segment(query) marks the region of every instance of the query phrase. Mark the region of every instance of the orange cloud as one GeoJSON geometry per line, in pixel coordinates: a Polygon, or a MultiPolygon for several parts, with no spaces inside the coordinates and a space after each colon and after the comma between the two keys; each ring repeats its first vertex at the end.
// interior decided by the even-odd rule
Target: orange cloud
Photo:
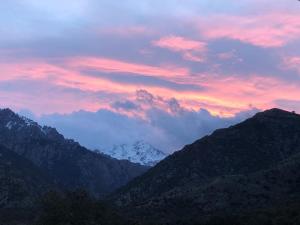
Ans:
{"type": "MultiPolygon", "coordinates": [[[[7,76],[0,76],[0,83],[8,81],[14,82],[19,81],[37,81],[42,82],[50,87],[53,86],[59,87],[62,91],[65,88],[70,88],[75,90],[79,90],[84,93],[92,97],[85,97],[82,99],[76,99],[76,96],[72,96],[72,93],[67,92],[59,93],[54,97],[55,94],[49,93],[46,89],[43,93],[32,95],[28,93],[32,87],[28,86],[28,90],[19,90],[15,93],[7,93],[3,91],[1,96],[12,96],[6,99],[16,98],[16,100],[2,101],[2,103],[7,102],[11,104],[13,101],[15,107],[22,108],[30,107],[38,112],[51,113],[55,111],[60,112],[71,112],[71,111],[83,109],[96,111],[100,108],[110,108],[110,106],[112,99],[99,98],[95,100],[92,93],[104,93],[108,95],[119,95],[125,98],[135,95],[136,90],[141,89],[147,89],[154,93],[165,93],[169,96],[171,96],[178,91],[153,85],[141,84],[120,83],[116,81],[110,81],[109,79],[105,78],[89,76],[69,64],[67,65],[54,65],[38,60],[31,60],[31,61],[7,64],[0,64],[1,72],[7,76]],[[42,107],[46,101],[42,99],[47,99],[48,106],[42,107]]],[[[162,70],[164,75],[168,75],[172,71],[162,70]]],[[[141,72],[139,67],[133,71],[141,72]]],[[[153,72],[161,73],[160,69],[153,72]]],[[[123,67],[121,71],[125,71],[123,67]]]]}
{"type": "MultiPolygon", "coordinates": [[[[164,78],[168,80],[176,80],[177,83],[198,85],[206,88],[198,91],[196,90],[176,90],[154,85],[126,84],[99,77],[94,77],[88,76],[81,71],[82,65],[79,65],[79,70],[75,65],[69,62],[80,64],[80,61],[74,61],[70,60],[66,65],[53,65],[45,62],[37,61],[26,62],[14,64],[0,64],[1,72],[5,72],[6,76],[0,76],[0,82],[11,81],[21,79],[42,81],[46,85],[59,87],[62,91],[65,88],[71,88],[87,94],[79,100],[73,92],[66,92],[52,93],[47,90],[39,94],[28,95],[21,90],[13,94],[1,91],[2,98],[10,99],[2,102],[12,102],[17,107],[29,107],[39,112],[47,113],[56,111],[63,112],[69,112],[82,109],[95,111],[100,108],[110,108],[112,98],[95,98],[94,93],[103,93],[121,96],[125,99],[135,100],[135,90],[144,89],[152,93],[165,99],[176,98],[182,106],[188,109],[198,110],[200,108],[204,108],[217,115],[230,116],[243,110],[249,109],[250,105],[263,109],[277,106],[275,100],[279,99],[277,98],[297,101],[300,94],[299,84],[295,83],[290,83],[277,78],[258,75],[254,75],[249,77],[235,76],[225,77],[221,75],[208,74],[188,76],[168,77],[164,78]]],[[[91,68],[97,67],[99,60],[83,61],[84,66],[91,64],[91,68]]],[[[129,70],[126,66],[113,71],[120,71],[129,70]]],[[[100,69],[105,66],[105,70],[111,71],[107,65],[100,65],[100,69]]],[[[134,67],[133,71],[141,73],[141,69],[134,67]]],[[[296,58],[289,61],[299,63],[299,59],[296,58]]],[[[28,91],[32,88],[28,86],[28,91]]],[[[166,75],[170,76],[169,71],[166,75]]],[[[104,61],[100,60],[100,64],[104,61]]]]}
{"type": "Polygon", "coordinates": [[[195,83],[199,82],[203,85],[207,87],[207,92],[203,93],[204,96],[194,96],[193,99],[199,99],[199,102],[203,102],[207,105],[214,105],[218,107],[217,115],[221,112],[229,114],[233,114],[250,107],[249,106],[254,106],[261,109],[265,109],[273,107],[278,107],[275,102],[278,98],[282,99],[297,100],[300,95],[299,84],[295,83],[290,83],[274,77],[271,77],[255,75],[245,78],[236,76],[226,77],[209,75],[203,75],[202,79],[192,81],[195,83]],[[220,105],[226,110],[220,111],[220,105]]]}
{"type": "Polygon", "coordinates": [[[204,58],[203,53],[207,51],[207,47],[206,43],[189,39],[187,38],[176,36],[168,36],[152,42],[153,45],[158,47],[167,49],[176,52],[180,52],[183,54],[183,58],[190,61],[203,62],[204,58]]]}

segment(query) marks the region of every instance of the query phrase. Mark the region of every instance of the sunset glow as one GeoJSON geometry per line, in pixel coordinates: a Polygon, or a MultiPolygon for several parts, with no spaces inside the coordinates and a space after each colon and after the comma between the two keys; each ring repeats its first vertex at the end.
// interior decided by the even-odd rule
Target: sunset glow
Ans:
{"type": "Polygon", "coordinates": [[[135,119],[141,119],[155,125],[150,116],[155,110],[177,118],[184,112],[197,113],[203,110],[208,111],[210,115],[222,118],[231,118],[242,112],[278,107],[292,111],[300,112],[300,4],[296,1],[287,2],[283,0],[276,1],[264,0],[227,1],[226,4],[215,1],[187,1],[167,0],[163,5],[153,1],[125,1],[117,3],[90,0],[77,2],[56,0],[45,3],[34,0],[12,1],[0,5],[1,35],[0,40],[0,88],[1,107],[9,107],[17,111],[28,111],[36,116],[59,113],[64,114],[71,114],[82,110],[92,112],[104,110],[135,119]],[[140,100],[137,93],[143,93],[144,99],[140,100]]]}

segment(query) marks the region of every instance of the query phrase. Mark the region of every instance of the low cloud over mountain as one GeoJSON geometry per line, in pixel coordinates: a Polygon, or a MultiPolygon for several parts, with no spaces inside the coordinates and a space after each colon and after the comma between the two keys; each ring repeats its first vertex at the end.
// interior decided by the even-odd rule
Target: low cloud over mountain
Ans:
{"type": "MultiPolygon", "coordinates": [[[[197,111],[187,108],[182,105],[174,98],[166,99],[143,90],[136,91],[135,99],[131,100],[125,100],[122,102],[116,102],[111,109],[102,109],[96,112],[91,112],[82,110],[68,114],[54,114],[46,115],[36,118],[40,123],[57,127],[59,131],[68,137],[73,138],[89,148],[96,149],[109,149],[114,145],[130,144],[136,141],[142,140],[167,153],[177,150],[187,143],[190,143],[199,138],[210,133],[217,128],[223,128],[238,122],[254,114],[258,110],[251,108],[247,111],[239,113],[231,117],[222,117],[213,115],[205,109],[200,109],[197,111]]],[[[22,111],[28,116],[34,116],[30,112],[22,111]]]]}

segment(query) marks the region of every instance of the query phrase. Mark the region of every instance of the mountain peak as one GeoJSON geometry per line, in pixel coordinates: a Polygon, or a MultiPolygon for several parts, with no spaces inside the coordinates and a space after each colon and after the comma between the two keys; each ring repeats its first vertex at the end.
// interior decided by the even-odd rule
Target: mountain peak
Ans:
{"type": "Polygon", "coordinates": [[[20,115],[14,112],[11,109],[8,108],[4,109],[0,109],[0,126],[5,128],[9,130],[14,130],[22,133],[30,132],[32,135],[37,136],[49,136],[50,138],[49,134],[52,134],[52,137],[54,137],[62,139],[62,135],[58,134],[58,133],[55,128],[43,127],[41,126],[36,122],[26,117],[20,115]]]}
{"type": "Polygon", "coordinates": [[[296,117],[294,116],[300,117],[300,115],[293,111],[292,112],[277,108],[273,108],[259,113],[257,113],[255,117],[270,117],[277,118],[292,117],[290,116],[296,117]]]}
{"type": "Polygon", "coordinates": [[[166,154],[152,146],[152,145],[143,141],[137,141],[132,144],[128,144],[116,145],[111,149],[107,151],[103,151],[103,153],[108,155],[114,158],[122,160],[128,160],[135,163],[140,163],[138,164],[149,166],[153,166],[166,157],[166,154]]]}
{"type": "Polygon", "coordinates": [[[66,139],[54,128],[45,126],[43,127],[37,123],[25,117],[21,116],[9,109],[0,110],[0,152],[1,150],[1,145],[27,160],[53,178],[52,182],[65,188],[84,187],[97,196],[102,196],[123,185],[133,178],[147,170],[148,168],[125,161],[120,161],[101,156],[83,147],[72,140],[66,139]]]}
{"type": "Polygon", "coordinates": [[[0,109],[0,117],[2,121],[6,121],[8,120],[18,122],[16,121],[26,123],[28,125],[38,125],[37,123],[33,121],[26,117],[20,115],[16,113],[10,109],[8,108],[3,108],[5,109],[0,109]]]}
{"type": "Polygon", "coordinates": [[[12,110],[8,108],[3,108],[5,109],[0,109],[0,117],[12,117],[17,116],[12,110]]]}
{"type": "Polygon", "coordinates": [[[8,113],[15,114],[10,108],[0,108],[0,113],[4,113],[4,112],[8,113]]]}

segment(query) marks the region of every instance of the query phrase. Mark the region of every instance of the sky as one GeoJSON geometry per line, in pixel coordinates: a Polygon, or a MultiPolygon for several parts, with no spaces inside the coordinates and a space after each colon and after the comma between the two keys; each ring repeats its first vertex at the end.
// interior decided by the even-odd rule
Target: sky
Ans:
{"type": "Polygon", "coordinates": [[[125,0],[121,1],[99,0],[3,0],[0,7],[0,104],[2,108],[9,107],[42,123],[54,126],[69,138],[73,138],[89,148],[108,148],[113,145],[142,139],[167,152],[171,152],[218,128],[228,126],[244,119],[258,111],[276,107],[300,113],[300,2],[295,0],[226,0],[166,0],[162,1],[150,0],[125,0]]]}

